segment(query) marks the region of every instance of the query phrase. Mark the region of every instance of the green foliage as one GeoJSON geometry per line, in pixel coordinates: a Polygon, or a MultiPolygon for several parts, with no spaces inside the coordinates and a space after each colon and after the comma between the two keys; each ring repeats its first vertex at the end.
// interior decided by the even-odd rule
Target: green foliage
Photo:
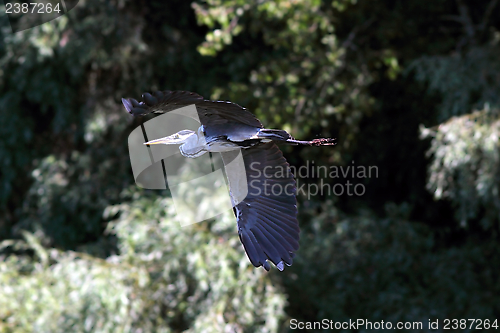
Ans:
{"type": "MultiPolygon", "coordinates": [[[[273,285],[267,272],[250,267],[237,237],[232,216],[228,214],[214,222],[206,222],[182,228],[174,219],[175,211],[172,199],[158,197],[155,193],[139,192],[135,187],[122,195],[134,198],[132,202],[108,207],[104,215],[120,217],[108,225],[108,231],[116,235],[121,255],[110,256],[105,261],[82,253],[44,249],[34,237],[27,234],[27,243],[18,241],[13,245],[36,251],[36,260],[32,261],[20,256],[10,256],[0,265],[0,332],[34,331],[41,332],[66,332],[70,331],[101,332],[177,331],[189,328],[188,332],[254,331],[275,332],[282,314],[285,300],[279,287],[273,285]]],[[[12,247],[12,241],[5,244],[12,247]]]]}
{"type": "Polygon", "coordinates": [[[369,211],[362,212],[359,216],[345,216],[338,212],[331,212],[326,202],[320,215],[310,216],[311,224],[303,230],[301,254],[294,270],[296,281],[301,281],[300,285],[291,280],[286,280],[285,284],[290,293],[290,316],[303,321],[326,318],[342,321],[361,318],[373,321],[389,321],[394,324],[399,321],[422,321],[426,325],[428,319],[492,317],[500,311],[499,304],[494,303],[492,298],[500,292],[496,277],[496,269],[490,263],[500,261],[500,251],[494,240],[481,245],[472,238],[460,247],[441,248],[437,237],[430,228],[407,221],[408,211],[407,205],[386,204],[386,218],[374,219],[369,211]]]}
{"type": "MultiPolygon", "coordinates": [[[[13,35],[8,26],[0,28],[0,115],[5,123],[0,129],[0,332],[220,332],[287,331],[290,319],[308,320],[362,318],[374,321],[426,321],[430,318],[498,318],[499,234],[499,121],[500,71],[498,53],[500,7],[493,1],[483,2],[438,0],[433,2],[376,0],[294,1],[178,1],[82,0],[67,16],[13,35]],[[299,196],[301,243],[293,266],[280,273],[274,269],[268,274],[251,266],[239,241],[232,212],[195,225],[180,227],[167,191],[144,191],[134,185],[126,144],[128,134],[142,122],[125,113],[119,99],[158,89],[191,90],[209,98],[231,100],[253,111],[267,128],[284,128],[297,138],[338,137],[338,147],[282,147],[287,160],[296,168],[314,160],[316,165],[351,164],[377,165],[381,177],[366,180],[366,193],[363,197],[299,196]]],[[[183,188],[198,197],[210,195],[199,190],[183,188]]],[[[212,208],[201,202],[200,209],[212,208]]]]}
{"type": "Polygon", "coordinates": [[[436,199],[446,198],[452,201],[456,208],[456,217],[462,226],[466,226],[470,220],[477,220],[484,229],[491,229],[500,222],[500,145],[499,141],[500,131],[500,120],[498,110],[487,109],[459,117],[455,117],[433,129],[422,128],[422,137],[432,137],[432,144],[427,154],[433,158],[429,168],[429,176],[428,189],[433,192],[436,199]]]}
{"type": "MultiPolygon", "coordinates": [[[[26,178],[35,166],[31,161],[45,156],[51,153],[58,154],[80,149],[87,121],[89,121],[89,109],[98,107],[95,98],[108,92],[96,92],[96,81],[116,62],[122,63],[123,75],[127,75],[127,63],[138,60],[133,56],[141,53],[136,36],[132,32],[132,27],[119,18],[115,7],[110,5],[102,7],[98,2],[89,2],[84,5],[77,6],[70,16],[65,16],[37,27],[14,34],[10,33],[10,28],[5,27],[1,30],[4,47],[0,56],[0,61],[5,69],[0,72],[0,112],[3,119],[9,119],[10,126],[2,126],[0,133],[0,157],[3,161],[0,198],[0,209],[6,210],[6,206],[14,204],[20,205],[24,193],[30,182],[26,178]],[[79,23],[75,26],[70,23],[73,19],[79,23]],[[120,54],[120,60],[116,59],[116,54],[120,54]],[[97,13],[90,14],[100,8],[97,13]]],[[[6,227],[12,224],[17,217],[2,213],[1,224],[6,227]]],[[[116,112],[119,108],[113,104],[113,108],[116,112]]],[[[100,102],[105,105],[106,101],[101,98],[100,102]]],[[[106,98],[113,100],[112,94],[106,98]]]]}
{"type": "MultiPolygon", "coordinates": [[[[348,58],[356,32],[367,28],[362,25],[354,27],[348,39],[341,43],[335,33],[336,22],[341,14],[341,10],[353,5],[353,0],[335,1],[335,7],[324,6],[320,1],[284,1],[262,2],[256,1],[208,2],[206,6],[193,4],[199,23],[206,23],[209,27],[220,26],[221,28],[208,33],[205,42],[198,48],[202,54],[214,55],[243,31],[252,36],[261,35],[264,55],[260,55],[260,60],[251,71],[247,83],[230,84],[226,89],[222,88],[212,97],[226,96],[230,99],[248,101],[247,105],[251,107],[262,121],[271,127],[282,127],[293,132],[299,138],[315,135],[338,136],[333,130],[335,123],[341,123],[339,135],[343,138],[340,144],[345,148],[349,147],[358,129],[359,122],[374,101],[364,92],[373,79],[372,74],[367,71],[365,60],[358,58],[348,58]]],[[[341,160],[339,153],[335,150],[329,158],[330,162],[341,160]]],[[[397,75],[397,60],[390,58],[393,70],[391,76],[397,75]]]]}
{"type": "Polygon", "coordinates": [[[1,263],[0,279],[1,283],[0,292],[3,296],[0,300],[0,332],[66,332],[70,331],[89,332],[107,332],[130,331],[143,306],[136,298],[136,293],[142,290],[148,280],[147,272],[142,267],[101,260],[84,254],[44,249],[31,235],[27,244],[21,243],[15,244],[26,249],[36,249],[37,260],[32,261],[22,257],[11,256],[1,263]]]}
{"type": "Polygon", "coordinates": [[[500,106],[500,81],[498,77],[500,73],[500,65],[498,61],[499,48],[497,42],[492,46],[474,47],[463,54],[459,53],[443,56],[425,56],[415,60],[407,70],[415,70],[417,80],[428,83],[429,93],[438,93],[443,98],[440,108],[439,120],[442,121],[454,116],[468,113],[471,108],[480,108],[486,103],[496,107],[500,106]]]}
{"type": "Polygon", "coordinates": [[[119,190],[115,185],[124,183],[109,178],[110,175],[119,171],[116,162],[122,160],[118,165],[125,167],[120,171],[124,173],[128,171],[126,151],[121,151],[122,156],[116,156],[117,152],[111,152],[107,149],[92,147],[92,153],[84,154],[74,151],[68,156],[58,159],[54,156],[50,155],[39,162],[32,172],[33,182],[26,197],[20,220],[16,226],[16,230],[26,229],[37,233],[45,246],[55,245],[65,248],[74,249],[77,245],[91,241],[95,241],[100,238],[103,230],[102,221],[102,213],[106,206],[119,200],[119,190]]]}

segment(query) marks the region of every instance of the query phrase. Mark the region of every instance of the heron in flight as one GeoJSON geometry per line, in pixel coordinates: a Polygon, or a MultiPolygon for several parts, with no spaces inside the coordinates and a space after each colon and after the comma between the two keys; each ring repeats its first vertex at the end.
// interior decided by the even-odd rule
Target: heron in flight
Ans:
{"type": "Polygon", "coordinates": [[[131,98],[123,98],[122,102],[128,112],[135,116],[142,116],[151,113],[160,114],[195,104],[201,124],[197,131],[182,130],[172,135],[146,142],[147,145],[158,144],[180,144],[179,150],[184,157],[195,158],[207,152],[220,152],[225,163],[234,151],[241,152],[245,168],[247,183],[259,191],[249,191],[244,198],[237,199],[235,195],[236,187],[235,182],[231,182],[231,174],[226,170],[233,209],[237,222],[239,238],[250,261],[255,266],[270,270],[269,260],[282,272],[286,266],[291,266],[296,252],[299,247],[299,235],[300,231],[297,219],[296,192],[296,184],[287,162],[275,143],[312,146],[335,145],[335,139],[316,139],[309,141],[295,140],[287,131],[274,129],[265,129],[259,120],[251,113],[244,108],[232,102],[207,100],[195,93],[184,91],[157,91],[152,94],[144,93],[141,102],[131,98]],[[282,191],[270,190],[278,185],[282,191]]]}

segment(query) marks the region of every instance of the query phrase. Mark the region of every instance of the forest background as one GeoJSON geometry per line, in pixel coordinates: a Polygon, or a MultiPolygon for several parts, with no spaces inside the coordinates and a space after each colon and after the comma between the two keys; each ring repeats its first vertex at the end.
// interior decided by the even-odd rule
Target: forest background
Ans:
{"type": "Polygon", "coordinates": [[[326,319],[340,322],[352,319],[423,322],[426,332],[428,319],[500,319],[500,116],[500,5],[497,0],[348,0],[208,1],[198,2],[174,1],[82,0],[67,15],[33,28],[13,34],[3,6],[1,12],[0,75],[0,332],[288,332],[291,318],[302,322],[326,319]],[[138,97],[144,92],[168,89],[194,91],[207,98],[233,101],[250,109],[267,128],[285,128],[297,138],[337,137],[337,147],[281,147],[289,163],[297,168],[313,161],[316,166],[377,166],[377,177],[308,177],[303,184],[363,184],[364,195],[299,194],[300,249],[293,265],[283,272],[255,269],[249,262],[238,239],[234,218],[229,215],[181,228],[176,221],[169,191],[143,190],[134,184],[127,147],[127,135],[142,122],[126,113],[120,101],[122,97],[138,97]]]}

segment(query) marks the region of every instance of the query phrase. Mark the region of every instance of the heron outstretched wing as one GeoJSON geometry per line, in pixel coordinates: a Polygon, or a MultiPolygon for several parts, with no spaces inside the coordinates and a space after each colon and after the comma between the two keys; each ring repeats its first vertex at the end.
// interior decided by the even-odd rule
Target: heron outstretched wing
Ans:
{"type": "Polygon", "coordinates": [[[124,105],[128,112],[135,116],[144,115],[151,113],[160,114],[164,113],[186,106],[194,104],[196,105],[199,117],[202,124],[206,126],[211,125],[229,123],[240,123],[251,126],[261,128],[263,127],[259,120],[251,113],[239,105],[228,101],[216,101],[206,100],[201,96],[195,93],[184,91],[170,91],[157,91],[152,94],[146,93],[142,95],[143,101],[140,102],[132,98],[122,99],[124,105]]]}
{"type": "MultiPolygon", "coordinates": [[[[250,149],[241,149],[245,166],[248,189],[248,193],[245,199],[235,205],[234,210],[237,220],[239,237],[252,264],[256,267],[262,266],[267,270],[271,269],[267,258],[280,270],[284,270],[284,264],[291,265],[295,254],[299,247],[299,235],[300,231],[297,220],[296,191],[296,184],[288,164],[277,146],[270,142],[255,146],[250,149]]],[[[225,165],[230,153],[222,153],[225,165]]],[[[228,174],[229,179],[233,178],[228,174]]]]}

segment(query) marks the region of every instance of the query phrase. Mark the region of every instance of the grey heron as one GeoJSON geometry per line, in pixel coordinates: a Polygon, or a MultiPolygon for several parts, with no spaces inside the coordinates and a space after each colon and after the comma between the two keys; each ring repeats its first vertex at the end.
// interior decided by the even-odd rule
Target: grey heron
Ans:
{"type": "Polygon", "coordinates": [[[247,182],[260,191],[250,191],[242,201],[233,198],[232,185],[229,181],[229,191],[233,204],[233,209],[237,222],[239,238],[250,261],[255,266],[270,270],[269,260],[282,272],[285,264],[291,266],[296,252],[299,247],[299,235],[300,231],[297,219],[296,190],[296,183],[288,164],[276,143],[317,146],[335,145],[335,139],[316,139],[309,141],[295,140],[287,131],[274,129],[265,129],[259,120],[251,113],[244,108],[232,102],[207,100],[195,93],[183,91],[157,91],[152,94],[144,93],[141,102],[131,98],[123,98],[122,102],[128,112],[135,116],[142,116],[151,113],[160,114],[195,104],[201,125],[197,131],[183,130],[169,136],[149,141],[144,144],[179,144],[180,153],[185,157],[194,158],[208,152],[218,152],[227,157],[235,150],[241,151],[245,167],[247,182]],[[270,189],[277,185],[286,190],[278,192],[270,189]]]}

